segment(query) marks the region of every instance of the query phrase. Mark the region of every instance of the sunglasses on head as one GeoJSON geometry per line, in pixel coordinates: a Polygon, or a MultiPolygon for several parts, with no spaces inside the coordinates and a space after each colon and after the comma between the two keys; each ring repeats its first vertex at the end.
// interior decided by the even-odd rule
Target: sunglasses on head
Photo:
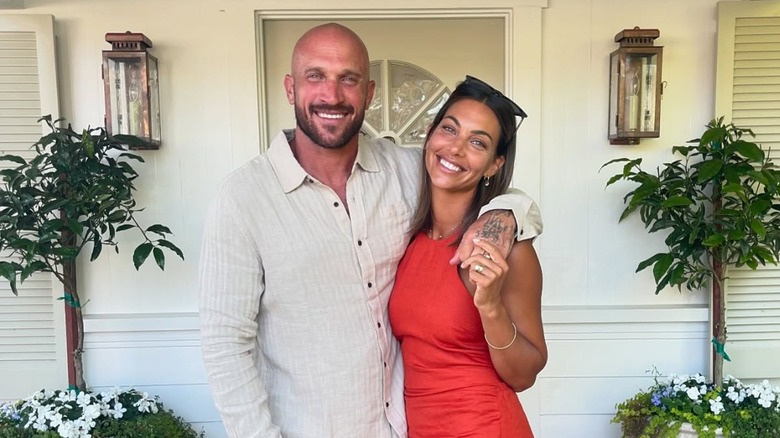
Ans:
{"type": "Polygon", "coordinates": [[[463,83],[468,84],[475,85],[482,88],[488,92],[488,93],[505,100],[511,107],[515,116],[521,118],[515,130],[520,126],[527,115],[523,109],[513,101],[506,96],[504,94],[485,82],[472,76],[467,75],[463,83]]]}

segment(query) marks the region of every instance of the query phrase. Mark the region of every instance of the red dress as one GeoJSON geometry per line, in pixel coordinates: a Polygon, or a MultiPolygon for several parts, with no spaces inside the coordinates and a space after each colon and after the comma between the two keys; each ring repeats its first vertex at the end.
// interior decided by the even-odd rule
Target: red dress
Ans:
{"type": "Polygon", "coordinates": [[[413,240],[400,263],[389,305],[389,314],[393,332],[401,343],[405,375],[404,393],[410,438],[478,437],[483,438],[532,438],[533,435],[522,407],[515,393],[497,374],[491,362],[480,319],[472,298],[460,279],[457,268],[448,263],[455,251],[451,238],[435,241],[420,233],[413,240]]]}

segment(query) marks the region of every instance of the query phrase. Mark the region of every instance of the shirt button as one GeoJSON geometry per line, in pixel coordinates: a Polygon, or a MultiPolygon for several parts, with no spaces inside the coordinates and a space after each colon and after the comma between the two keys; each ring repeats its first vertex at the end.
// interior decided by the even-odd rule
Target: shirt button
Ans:
{"type": "Polygon", "coordinates": [[[314,183],[314,180],[310,178],[308,180],[309,183],[314,183]]]}
{"type": "Polygon", "coordinates": [[[362,240],[358,240],[358,242],[357,240],[358,246],[362,246],[362,240]]]}
{"type": "Polygon", "coordinates": [[[522,234],[523,236],[524,230],[521,229],[519,233],[521,236],[522,234]]]}
{"type": "Polygon", "coordinates": [[[377,324],[379,328],[381,328],[381,324],[379,321],[377,324]]]}
{"type": "Polygon", "coordinates": [[[368,288],[371,288],[372,287],[372,283],[370,282],[367,283],[368,288]]]}
{"type": "Polygon", "coordinates": [[[339,206],[339,202],[335,202],[333,203],[334,207],[338,207],[339,206]]]}
{"type": "Polygon", "coordinates": [[[387,363],[385,361],[383,364],[385,368],[387,367],[387,363]]]}
{"type": "Polygon", "coordinates": [[[389,405],[389,402],[386,402],[386,407],[389,407],[390,403],[389,405]]]}

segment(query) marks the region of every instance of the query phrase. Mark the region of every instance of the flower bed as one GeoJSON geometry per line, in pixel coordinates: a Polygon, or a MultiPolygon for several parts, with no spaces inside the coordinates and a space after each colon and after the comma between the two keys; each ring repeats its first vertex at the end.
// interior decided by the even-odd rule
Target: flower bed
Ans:
{"type": "Polygon", "coordinates": [[[0,405],[0,438],[91,438],[126,437],[130,436],[145,437],[196,438],[202,437],[203,433],[198,434],[182,419],[164,408],[157,398],[135,390],[115,391],[96,393],[62,390],[58,391],[42,390],[14,403],[0,405]]]}
{"type": "Polygon", "coordinates": [[[676,438],[682,424],[688,422],[701,438],[714,438],[718,432],[725,437],[756,438],[780,437],[780,388],[771,386],[766,380],[759,384],[745,384],[729,375],[720,387],[710,384],[701,374],[676,376],[671,374],[667,381],[661,382],[656,377],[656,383],[648,389],[617,405],[617,412],[612,422],[621,424],[624,438],[676,438]]]}

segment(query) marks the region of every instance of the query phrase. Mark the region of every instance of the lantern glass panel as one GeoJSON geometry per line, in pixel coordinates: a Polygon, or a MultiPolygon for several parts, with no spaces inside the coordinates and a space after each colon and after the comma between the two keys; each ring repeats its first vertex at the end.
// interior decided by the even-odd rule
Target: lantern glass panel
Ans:
{"type": "Polygon", "coordinates": [[[143,74],[143,58],[107,58],[110,88],[111,125],[113,134],[128,134],[143,137],[147,135],[144,128],[143,105],[145,81],[143,74]]]}
{"type": "Polygon", "coordinates": [[[149,91],[150,107],[151,129],[151,140],[159,142],[161,138],[160,117],[159,92],[159,86],[157,61],[154,57],[150,56],[148,57],[149,75],[149,91]]]}
{"type": "Polygon", "coordinates": [[[614,138],[617,135],[619,122],[617,117],[619,109],[618,108],[619,70],[620,60],[619,52],[613,52],[610,58],[610,83],[609,118],[609,133],[610,138],[614,138]]]}
{"type": "Polygon", "coordinates": [[[631,133],[654,131],[655,127],[657,70],[657,54],[644,54],[628,53],[625,58],[624,72],[625,89],[622,118],[624,122],[623,127],[626,132],[631,133]]]}

